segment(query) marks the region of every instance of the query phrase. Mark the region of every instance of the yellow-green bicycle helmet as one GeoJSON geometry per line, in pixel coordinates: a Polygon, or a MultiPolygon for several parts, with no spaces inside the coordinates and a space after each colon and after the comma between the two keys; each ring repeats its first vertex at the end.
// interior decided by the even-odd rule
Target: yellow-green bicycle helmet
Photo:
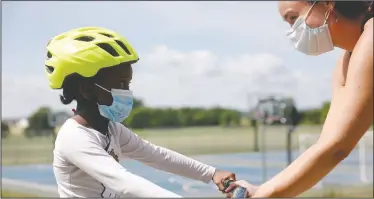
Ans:
{"type": "Polygon", "coordinates": [[[70,75],[74,74],[78,74],[84,77],[94,77],[100,69],[115,66],[124,63],[134,63],[138,61],[138,56],[135,50],[127,41],[127,40],[117,33],[108,29],[97,27],[83,27],[66,32],[56,36],[47,44],[47,57],[45,61],[45,71],[48,78],[50,87],[53,89],[58,89],[62,88],[65,78],[70,75]]]}

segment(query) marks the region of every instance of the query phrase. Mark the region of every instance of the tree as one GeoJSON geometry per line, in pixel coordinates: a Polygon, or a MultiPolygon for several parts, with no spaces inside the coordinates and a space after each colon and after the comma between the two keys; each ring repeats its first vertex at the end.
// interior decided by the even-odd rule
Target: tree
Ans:
{"type": "Polygon", "coordinates": [[[208,119],[207,115],[208,115],[206,110],[202,109],[195,109],[197,110],[193,111],[193,118],[192,116],[193,121],[193,125],[189,125],[192,126],[207,126],[208,124],[208,119]]]}
{"type": "Polygon", "coordinates": [[[151,126],[152,114],[151,110],[149,108],[143,107],[137,107],[139,108],[135,108],[130,115],[123,123],[127,126],[131,127],[132,128],[144,128],[149,127],[151,126]]]}
{"type": "Polygon", "coordinates": [[[321,109],[311,109],[309,110],[305,110],[301,111],[302,119],[302,123],[305,124],[319,124],[322,122],[320,121],[321,115],[321,109]]]}
{"type": "Polygon", "coordinates": [[[6,122],[1,121],[1,136],[2,138],[6,138],[9,134],[9,128],[8,124],[4,123],[6,122]]]}
{"type": "Polygon", "coordinates": [[[166,109],[159,109],[159,114],[155,113],[155,115],[154,119],[158,119],[158,124],[162,127],[174,127],[181,126],[181,123],[178,116],[178,112],[176,109],[168,108],[166,109]]]}
{"type": "Polygon", "coordinates": [[[127,126],[133,128],[146,128],[169,127],[176,127],[199,126],[215,126],[220,124],[223,119],[226,125],[239,124],[241,116],[239,112],[234,110],[219,108],[218,107],[210,109],[198,108],[181,108],[177,109],[173,108],[150,108],[143,106],[139,106],[134,108],[131,114],[123,123],[127,126]],[[221,118],[226,116],[226,120],[221,118]]]}
{"type": "Polygon", "coordinates": [[[52,133],[53,129],[54,128],[49,125],[49,117],[51,113],[51,112],[50,108],[46,107],[42,107],[40,108],[28,118],[29,122],[29,126],[28,127],[25,131],[26,136],[29,137],[36,136],[40,136],[52,133]]]}
{"type": "Polygon", "coordinates": [[[178,118],[178,120],[180,124],[180,126],[184,127],[189,126],[193,123],[193,110],[190,108],[181,108],[177,110],[178,118]]]}
{"type": "Polygon", "coordinates": [[[330,106],[330,102],[326,102],[324,103],[323,104],[321,109],[321,113],[320,118],[321,123],[324,123],[325,119],[326,120],[328,112],[329,112],[330,106]]]}
{"type": "Polygon", "coordinates": [[[144,107],[144,104],[142,100],[140,99],[138,99],[134,98],[133,103],[133,109],[140,107],[144,107]]]}
{"type": "Polygon", "coordinates": [[[227,112],[223,112],[220,116],[220,125],[224,127],[225,127],[229,126],[230,122],[230,114],[227,112]]]}
{"type": "Polygon", "coordinates": [[[239,125],[240,123],[240,117],[241,117],[239,112],[238,111],[230,110],[223,110],[220,115],[220,125],[223,126],[227,126],[225,127],[232,125],[239,125]]]}

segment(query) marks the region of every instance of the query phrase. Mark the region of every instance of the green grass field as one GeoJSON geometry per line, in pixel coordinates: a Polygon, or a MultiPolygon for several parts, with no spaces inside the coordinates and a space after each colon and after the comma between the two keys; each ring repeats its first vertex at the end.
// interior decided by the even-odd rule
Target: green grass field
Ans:
{"type": "Polygon", "coordinates": [[[1,198],[29,198],[34,197],[36,198],[37,196],[30,195],[22,193],[19,193],[11,191],[6,190],[2,190],[1,193],[1,198]]]}
{"type": "MultiPolygon", "coordinates": [[[[190,128],[166,129],[156,129],[134,130],[138,135],[151,142],[187,155],[214,154],[224,153],[247,152],[253,151],[254,147],[254,134],[252,129],[248,127],[232,127],[228,128],[220,127],[194,127],[190,128]]],[[[7,165],[28,164],[51,163],[53,155],[53,137],[38,137],[29,139],[22,136],[11,136],[3,140],[2,145],[2,164],[7,165]]],[[[274,126],[267,127],[265,140],[268,150],[272,150],[285,149],[286,143],[286,127],[274,126]]],[[[297,148],[297,134],[308,133],[320,133],[321,126],[301,126],[295,132],[292,145],[297,148]]]]}

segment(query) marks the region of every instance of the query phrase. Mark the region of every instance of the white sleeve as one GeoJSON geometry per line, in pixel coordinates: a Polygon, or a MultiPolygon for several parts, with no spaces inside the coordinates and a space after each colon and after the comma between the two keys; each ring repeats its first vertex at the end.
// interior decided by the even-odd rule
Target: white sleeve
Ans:
{"type": "Polygon", "coordinates": [[[64,148],[61,152],[64,157],[73,164],[106,186],[124,197],[171,197],[175,198],[180,196],[162,188],[155,184],[139,176],[135,175],[128,171],[106,152],[99,143],[98,139],[92,133],[82,130],[78,132],[65,133],[71,135],[60,136],[61,141],[66,144],[64,148]]]}
{"type": "Polygon", "coordinates": [[[122,130],[120,136],[120,143],[121,147],[122,155],[141,162],[157,169],[172,173],[192,179],[202,181],[208,184],[212,179],[216,169],[213,167],[202,163],[198,161],[173,151],[153,144],[145,140],[144,140],[121,124],[119,128],[123,129],[122,130]]]}

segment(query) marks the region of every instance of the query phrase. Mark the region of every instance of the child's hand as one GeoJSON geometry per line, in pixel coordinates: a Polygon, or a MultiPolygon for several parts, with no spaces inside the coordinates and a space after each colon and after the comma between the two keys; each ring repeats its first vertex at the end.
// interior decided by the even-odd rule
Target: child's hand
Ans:
{"type": "Polygon", "coordinates": [[[222,171],[217,169],[214,175],[212,181],[216,184],[220,191],[227,193],[224,190],[225,188],[223,184],[224,180],[228,179],[231,180],[236,181],[235,174],[231,172],[226,171],[222,171]]]}

